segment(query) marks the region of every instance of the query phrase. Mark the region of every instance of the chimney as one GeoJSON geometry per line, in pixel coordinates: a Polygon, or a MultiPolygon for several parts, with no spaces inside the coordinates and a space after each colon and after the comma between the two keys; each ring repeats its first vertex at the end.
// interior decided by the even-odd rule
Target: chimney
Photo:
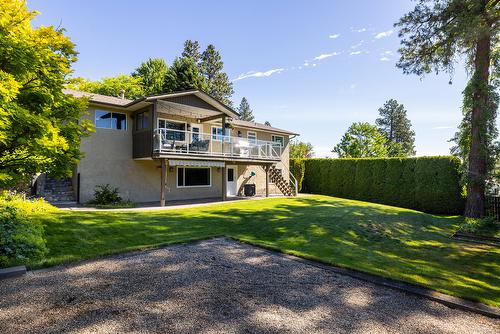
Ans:
{"type": "Polygon", "coordinates": [[[120,93],[120,98],[123,99],[125,98],[125,90],[121,90],[120,93]]]}

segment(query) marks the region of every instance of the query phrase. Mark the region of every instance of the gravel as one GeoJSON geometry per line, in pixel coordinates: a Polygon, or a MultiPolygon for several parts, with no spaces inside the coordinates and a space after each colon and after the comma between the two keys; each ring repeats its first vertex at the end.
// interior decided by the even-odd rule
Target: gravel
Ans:
{"type": "Polygon", "coordinates": [[[28,273],[25,277],[0,281],[0,333],[185,333],[432,333],[500,333],[500,321],[471,313],[449,308],[441,304],[338,274],[251,246],[224,239],[215,239],[194,244],[173,246],[155,250],[118,255],[67,266],[60,266],[28,273]]]}

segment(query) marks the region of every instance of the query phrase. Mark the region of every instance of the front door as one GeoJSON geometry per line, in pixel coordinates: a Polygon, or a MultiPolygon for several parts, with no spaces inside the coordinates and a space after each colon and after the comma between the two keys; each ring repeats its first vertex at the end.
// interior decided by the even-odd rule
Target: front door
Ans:
{"type": "Polygon", "coordinates": [[[235,166],[227,166],[226,169],[226,178],[227,196],[236,196],[237,194],[237,175],[236,177],[237,171],[237,167],[235,166]]]}

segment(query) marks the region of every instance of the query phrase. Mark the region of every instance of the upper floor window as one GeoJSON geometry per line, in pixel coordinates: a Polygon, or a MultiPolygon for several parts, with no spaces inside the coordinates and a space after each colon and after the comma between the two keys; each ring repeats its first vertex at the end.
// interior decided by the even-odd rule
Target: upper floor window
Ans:
{"type": "Polygon", "coordinates": [[[247,134],[247,138],[249,143],[255,145],[257,144],[257,133],[253,131],[248,131],[247,134]]]}
{"type": "Polygon", "coordinates": [[[95,110],[95,124],[96,128],[100,128],[120,130],[125,131],[126,129],[127,117],[125,113],[113,112],[99,110],[95,110]]]}
{"type": "Polygon", "coordinates": [[[272,136],[272,142],[275,142],[273,143],[279,144],[280,147],[284,147],[284,138],[283,136],[273,135],[272,136]]]}
{"type": "Polygon", "coordinates": [[[164,131],[167,140],[184,141],[186,140],[186,122],[180,122],[163,119],[158,119],[158,127],[164,131]]]}
{"type": "Polygon", "coordinates": [[[225,132],[226,132],[225,136],[223,136],[222,127],[218,127],[213,126],[211,129],[212,140],[221,141],[222,141],[222,138],[225,138],[225,141],[229,140],[230,136],[230,129],[227,129],[227,127],[225,132]]]}
{"type": "Polygon", "coordinates": [[[136,130],[141,130],[149,128],[148,127],[149,117],[149,113],[148,111],[144,111],[136,114],[135,120],[135,124],[136,130]]]}

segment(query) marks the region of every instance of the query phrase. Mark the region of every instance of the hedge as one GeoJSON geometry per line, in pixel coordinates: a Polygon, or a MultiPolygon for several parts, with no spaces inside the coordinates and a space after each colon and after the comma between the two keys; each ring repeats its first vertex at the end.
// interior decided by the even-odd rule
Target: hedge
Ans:
{"type": "MultiPolygon", "coordinates": [[[[449,214],[462,214],[464,207],[464,198],[462,188],[460,184],[461,173],[460,168],[460,160],[455,157],[440,156],[436,157],[398,158],[329,159],[303,159],[304,177],[302,187],[303,192],[327,195],[378,203],[413,209],[430,213],[449,214]]],[[[298,163],[292,159],[291,167],[298,163]]]]}

